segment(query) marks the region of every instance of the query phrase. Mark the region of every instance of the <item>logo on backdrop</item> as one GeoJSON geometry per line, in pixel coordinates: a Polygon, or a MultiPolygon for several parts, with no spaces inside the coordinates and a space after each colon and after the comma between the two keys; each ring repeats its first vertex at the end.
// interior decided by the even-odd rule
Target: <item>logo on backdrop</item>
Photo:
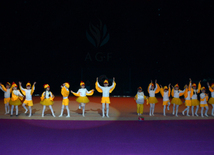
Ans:
{"type": "Polygon", "coordinates": [[[85,57],[85,61],[94,61],[94,60],[99,62],[108,61],[111,59],[111,54],[113,53],[107,52],[108,53],[100,52],[99,48],[107,43],[108,43],[110,36],[108,32],[106,24],[103,24],[101,20],[99,18],[97,22],[91,22],[90,21],[88,30],[86,30],[86,37],[91,44],[95,47],[97,52],[96,52],[95,56],[94,54],[92,55],[88,52],[85,57]]]}

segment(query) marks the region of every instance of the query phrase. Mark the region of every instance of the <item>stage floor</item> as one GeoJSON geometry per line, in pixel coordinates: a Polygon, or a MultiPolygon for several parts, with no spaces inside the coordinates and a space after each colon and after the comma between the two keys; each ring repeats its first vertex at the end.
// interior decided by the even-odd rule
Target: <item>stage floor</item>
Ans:
{"type": "MultiPolygon", "coordinates": [[[[79,104],[75,101],[76,97],[69,97],[70,101],[69,107],[71,118],[66,118],[67,111],[65,108],[63,117],[57,117],[60,115],[62,98],[61,96],[55,97],[53,107],[56,117],[52,117],[49,107],[47,107],[45,113],[45,117],[41,117],[42,111],[43,106],[39,103],[40,101],[40,97],[33,97],[33,101],[34,105],[32,109],[33,114],[30,118],[23,112],[25,111],[23,107],[19,105],[19,115],[17,118],[15,115],[15,107],[14,110],[14,114],[11,118],[10,114],[5,115],[5,110],[3,100],[4,99],[0,100],[0,119],[26,119],[47,120],[138,120],[138,116],[136,112],[136,103],[132,97],[110,97],[111,102],[110,107],[109,118],[106,117],[102,118],[101,116],[102,112],[101,107],[101,97],[89,97],[90,102],[86,104],[85,117],[81,116],[82,110],[77,108],[79,104]]],[[[209,104],[209,109],[208,113],[209,117],[203,117],[205,118],[200,117],[200,111],[201,111],[200,107],[198,113],[199,117],[194,116],[193,118],[191,115],[191,108],[188,116],[183,116],[181,112],[185,109],[185,105],[183,103],[179,108],[179,117],[172,116],[172,106],[171,104],[169,112],[166,108],[166,115],[168,116],[163,116],[162,98],[158,98],[158,102],[155,107],[155,116],[149,116],[149,105],[144,104],[144,111],[143,116],[145,120],[189,120],[214,119],[211,115],[211,110],[212,108],[209,104]]]]}

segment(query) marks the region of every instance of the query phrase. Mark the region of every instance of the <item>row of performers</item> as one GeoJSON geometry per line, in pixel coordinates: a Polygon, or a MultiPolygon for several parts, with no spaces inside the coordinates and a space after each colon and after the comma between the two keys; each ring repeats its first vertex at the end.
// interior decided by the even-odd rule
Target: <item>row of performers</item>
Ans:
{"type": "Polygon", "coordinates": [[[189,86],[185,85],[184,90],[180,90],[178,84],[177,84],[173,87],[172,85],[172,91],[170,87],[171,85],[170,83],[167,88],[167,86],[163,87],[157,83],[157,79],[153,85],[152,80],[148,87],[148,89],[149,97],[146,97],[143,92],[141,87],[138,88],[138,91],[134,99],[136,100],[137,106],[137,111],[138,115],[142,115],[143,114],[144,102],[146,101],[148,106],[149,103],[150,105],[150,111],[149,115],[154,117],[155,104],[159,102],[158,101],[154,94],[156,94],[160,92],[163,98],[163,115],[166,116],[166,111],[165,113],[166,108],[166,106],[169,111],[170,101],[169,99],[170,95],[174,98],[171,100],[171,104],[173,104],[173,110],[172,114],[178,117],[178,111],[179,107],[182,103],[180,96],[184,95],[186,109],[182,111],[182,114],[185,115],[185,111],[187,116],[190,116],[189,113],[190,106],[192,109],[192,116],[198,116],[197,111],[198,113],[199,107],[200,105],[201,109],[201,117],[208,116],[207,111],[208,113],[208,106],[207,102],[212,105],[212,108],[211,115],[214,116],[214,82],[210,87],[209,83],[207,83],[209,90],[211,93],[211,97],[208,101],[208,94],[206,94],[206,88],[201,86],[200,80],[197,87],[196,83],[192,83],[192,81],[190,78],[189,86]],[[198,99],[197,93],[198,95],[200,92],[200,102],[198,99]],[[204,116],[203,114],[204,108],[206,108],[204,116]],[[194,107],[196,107],[196,111],[194,113],[194,107]]]}
{"type": "MultiPolygon", "coordinates": [[[[26,84],[26,88],[23,88],[21,82],[19,82],[19,85],[21,92],[17,89],[17,84],[13,82],[12,85],[8,82],[7,82],[5,87],[4,85],[0,83],[0,88],[4,93],[5,114],[9,114],[10,112],[11,116],[13,116],[13,112],[14,106],[16,109],[16,116],[18,116],[18,106],[22,104],[26,114],[29,110],[29,114],[28,118],[32,116],[32,107],[33,105],[32,96],[34,92],[36,82],[34,82],[32,86],[29,82],[26,84]],[[25,99],[23,103],[20,101],[22,100],[25,95],[25,99]],[[10,108],[10,104],[11,106],[11,111],[10,108]],[[25,107],[28,106],[28,109],[25,107]]],[[[104,86],[99,85],[98,78],[96,80],[95,86],[97,91],[101,93],[102,93],[102,97],[101,101],[102,105],[102,117],[109,117],[109,106],[110,102],[109,93],[110,93],[114,90],[116,85],[115,80],[115,78],[113,78],[113,82],[111,86],[109,86],[109,84],[108,80],[105,80],[103,84],[104,86]],[[106,116],[105,113],[105,106],[106,108],[106,116]]],[[[85,88],[85,83],[81,81],[80,84],[80,89],[76,92],[71,91],[74,95],[78,97],[76,101],[80,103],[79,105],[79,109],[82,109],[82,116],[85,117],[85,106],[89,101],[90,100],[86,97],[93,95],[94,91],[94,89],[93,89],[89,91],[85,88]]],[[[50,91],[50,87],[47,83],[44,86],[45,91],[42,93],[41,98],[41,102],[39,102],[43,105],[42,116],[43,117],[44,117],[44,113],[47,105],[49,107],[52,113],[52,116],[55,117],[55,115],[52,107],[54,96],[52,92],[50,91]]],[[[67,116],[65,117],[70,117],[69,102],[69,101],[68,97],[70,92],[69,90],[70,84],[66,82],[61,87],[61,93],[63,97],[62,104],[61,114],[58,116],[62,118],[64,109],[65,107],[67,110],[67,116]]]]}

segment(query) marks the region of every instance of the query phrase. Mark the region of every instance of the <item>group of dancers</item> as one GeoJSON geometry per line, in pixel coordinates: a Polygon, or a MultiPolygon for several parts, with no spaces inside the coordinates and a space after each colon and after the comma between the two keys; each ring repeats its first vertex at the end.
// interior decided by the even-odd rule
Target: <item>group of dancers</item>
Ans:
{"type": "MultiPolygon", "coordinates": [[[[19,82],[19,86],[20,90],[18,90],[18,85],[14,82],[13,81],[12,86],[8,81],[4,87],[4,85],[0,83],[0,88],[4,93],[5,114],[9,114],[9,112],[12,117],[13,115],[14,106],[16,109],[16,116],[18,116],[18,106],[22,104],[22,105],[25,110],[25,113],[29,112],[28,118],[32,116],[32,107],[33,105],[32,96],[34,92],[36,82],[34,82],[32,86],[30,82],[26,83],[26,88],[24,89],[21,82],[19,82]],[[25,99],[23,103],[20,101],[23,100],[23,99],[25,95],[25,99]],[[28,106],[28,109],[25,107],[28,106]],[[11,104],[11,108],[10,110],[10,106],[11,104]]],[[[79,104],[79,109],[82,109],[82,116],[85,117],[85,106],[89,101],[88,97],[86,96],[90,96],[93,95],[94,91],[94,89],[93,89],[89,91],[85,88],[85,84],[82,80],[80,83],[80,88],[77,92],[69,91],[70,84],[66,82],[62,84],[61,89],[61,93],[63,97],[62,103],[61,114],[58,116],[62,118],[64,109],[65,107],[67,110],[67,116],[65,117],[70,117],[69,102],[69,101],[68,97],[70,92],[74,95],[78,97],[76,100],[79,104]]],[[[111,86],[109,86],[109,83],[107,79],[104,81],[103,86],[99,85],[98,78],[96,80],[95,87],[98,92],[102,93],[102,97],[101,101],[102,105],[102,117],[109,117],[109,106],[110,102],[109,93],[111,93],[115,88],[116,87],[115,78],[113,78],[113,82],[111,86]],[[105,106],[106,108],[106,116],[105,113],[105,106]]],[[[50,87],[49,84],[45,84],[44,87],[45,91],[42,93],[41,98],[41,102],[39,102],[43,105],[42,116],[43,117],[44,117],[44,113],[47,105],[50,109],[53,117],[56,117],[52,108],[54,97],[53,93],[50,91],[50,87]]]]}
{"type": "Polygon", "coordinates": [[[171,84],[168,85],[168,87],[166,86],[163,87],[157,83],[156,79],[154,84],[151,80],[151,82],[148,87],[148,89],[149,97],[145,96],[143,91],[141,87],[139,87],[136,95],[134,99],[136,100],[137,106],[137,111],[138,115],[142,115],[143,114],[144,102],[146,101],[148,106],[149,103],[150,105],[150,109],[149,116],[154,116],[155,104],[159,102],[158,101],[154,94],[156,94],[160,92],[163,98],[163,115],[166,116],[166,112],[165,111],[167,106],[168,111],[170,106],[170,101],[169,99],[170,95],[174,98],[171,100],[171,104],[173,104],[173,110],[172,114],[178,117],[178,111],[179,107],[182,103],[180,96],[184,95],[186,110],[185,108],[182,112],[182,116],[183,114],[184,116],[186,111],[186,116],[190,116],[189,113],[190,106],[192,109],[192,116],[198,116],[199,104],[201,108],[201,117],[208,116],[207,111],[208,113],[208,106],[207,102],[212,105],[212,108],[211,115],[214,116],[214,83],[210,85],[211,84],[207,83],[209,90],[211,93],[211,97],[208,101],[208,95],[206,92],[206,88],[201,86],[200,80],[197,88],[196,83],[192,83],[192,79],[189,79],[189,85],[185,85],[184,90],[180,90],[178,84],[177,84],[173,87],[172,85],[172,91],[171,88],[171,84]],[[200,92],[200,102],[198,99],[198,95],[200,92]],[[194,107],[196,107],[195,113],[194,111],[194,107]],[[205,107],[205,113],[203,112],[205,107]]]}

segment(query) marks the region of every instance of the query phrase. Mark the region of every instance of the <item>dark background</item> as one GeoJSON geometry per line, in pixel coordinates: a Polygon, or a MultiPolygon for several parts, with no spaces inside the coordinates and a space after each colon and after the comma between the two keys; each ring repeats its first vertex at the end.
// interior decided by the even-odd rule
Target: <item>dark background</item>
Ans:
{"type": "Polygon", "coordinates": [[[57,0],[51,1],[37,0],[33,1],[25,0],[18,0],[14,1],[7,1],[1,2],[1,20],[0,24],[1,40],[1,44],[0,48],[1,54],[1,76],[0,80],[2,83],[23,81],[23,86],[29,81],[32,83],[37,82],[35,93],[41,94],[43,90],[43,84],[49,83],[54,94],[60,94],[60,85],[65,82],[70,82],[72,90],[77,91],[81,80],[87,82],[87,88],[94,89],[94,84],[97,76],[105,75],[109,79],[116,78],[117,86],[113,93],[116,95],[135,95],[137,86],[142,86],[145,92],[151,79],[153,80],[157,79],[159,84],[166,85],[179,83],[182,89],[185,84],[188,84],[189,76],[196,82],[203,80],[202,85],[206,86],[206,81],[214,82],[213,59],[213,2],[210,0],[180,1],[172,0],[168,1],[156,0],[134,0],[114,1],[104,0],[100,1],[96,0],[87,0],[67,1],[57,0]],[[89,24],[98,25],[100,21],[106,25],[110,38],[106,44],[100,47],[95,47],[87,40],[86,31],[89,31],[89,24]],[[98,62],[95,57],[97,53],[99,53],[98,62]],[[90,54],[90,59],[86,59],[86,54],[90,54]],[[107,61],[107,55],[111,56],[107,61]]]}

